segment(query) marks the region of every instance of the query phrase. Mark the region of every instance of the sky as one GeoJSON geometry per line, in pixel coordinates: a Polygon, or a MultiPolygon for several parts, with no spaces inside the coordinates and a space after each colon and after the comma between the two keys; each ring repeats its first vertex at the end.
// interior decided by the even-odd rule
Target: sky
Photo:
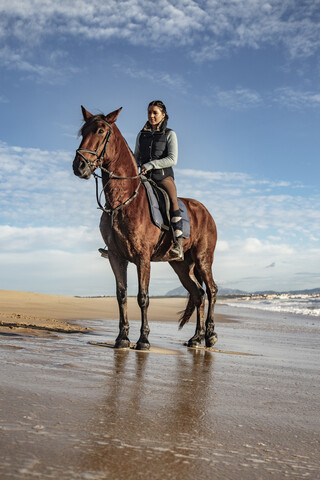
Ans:
{"type": "MultiPolygon", "coordinates": [[[[179,196],[196,198],[206,205],[217,223],[218,239],[213,271],[218,286],[248,291],[308,289],[320,287],[320,197],[319,193],[320,45],[320,0],[129,0],[125,1],[107,0],[0,0],[0,289],[68,295],[115,295],[115,281],[109,264],[96,250],[104,245],[98,228],[100,213],[96,205],[94,180],[84,181],[72,175],[72,159],[81,140],[77,134],[82,122],[81,104],[92,113],[108,113],[123,106],[117,124],[132,150],[138,132],[146,121],[147,104],[159,98],[166,104],[170,119],[168,125],[176,131],[179,144],[179,160],[174,172],[179,196]]],[[[168,263],[153,263],[150,290],[151,295],[162,295],[180,284],[168,263]]],[[[128,294],[136,296],[137,286],[135,266],[130,266],[128,294]]]]}

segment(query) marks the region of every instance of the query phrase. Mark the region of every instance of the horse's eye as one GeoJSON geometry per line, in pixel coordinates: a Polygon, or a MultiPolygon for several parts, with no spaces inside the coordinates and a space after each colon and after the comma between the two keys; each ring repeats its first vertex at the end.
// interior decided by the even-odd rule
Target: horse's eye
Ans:
{"type": "Polygon", "coordinates": [[[104,132],[105,131],[101,128],[100,128],[97,133],[99,134],[103,134],[104,132]]]}

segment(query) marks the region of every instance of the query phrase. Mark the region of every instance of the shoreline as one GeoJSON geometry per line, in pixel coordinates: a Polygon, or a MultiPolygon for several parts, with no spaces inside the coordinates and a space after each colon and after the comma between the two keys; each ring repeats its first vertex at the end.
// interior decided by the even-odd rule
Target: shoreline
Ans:
{"type": "MultiPolygon", "coordinates": [[[[90,320],[100,319],[111,320],[118,319],[118,305],[116,297],[77,297],[7,290],[0,290],[0,333],[8,329],[41,330],[70,333],[86,333],[90,331],[90,320]]],[[[165,322],[178,322],[179,312],[185,308],[187,300],[185,297],[151,297],[148,315],[150,322],[156,321],[165,322]]],[[[140,320],[140,310],[135,297],[128,297],[128,306],[129,320],[140,320]]],[[[218,314],[214,315],[216,322],[230,323],[236,321],[227,314],[218,314]]],[[[189,321],[195,322],[195,313],[189,321]]]]}

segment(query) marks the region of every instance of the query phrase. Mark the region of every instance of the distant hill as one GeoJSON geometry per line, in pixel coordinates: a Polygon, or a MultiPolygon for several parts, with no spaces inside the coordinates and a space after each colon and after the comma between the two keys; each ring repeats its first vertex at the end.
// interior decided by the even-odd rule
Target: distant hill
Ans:
{"type": "MultiPolygon", "coordinates": [[[[223,295],[248,295],[248,292],[243,291],[236,289],[225,288],[223,287],[219,287],[218,296],[223,295]]],[[[164,295],[167,297],[183,297],[187,296],[188,293],[183,286],[181,286],[171,290],[164,295]]]]}
{"type": "MultiPolygon", "coordinates": [[[[243,295],[262,295],[279,294],[283,293],[284,294],[308,295],[313,294],[320,294],[320,288],[309,289],[301,290],[279,291],[269,290],[250,292],[243,291],[241,290],[224,287],[219,287],[218,296],[243,295]]],[[[164,295],[167,297],[185,297],[188,293],[183,286],[181,286],[169,291],[164,295]]]]}
{"type": "Polygon", "coordinates": [[[297,290],[281,291],[275,291],[271,290],[259,291],[253,292],[252,294],[256,295],[260,295],[279,294],[291,294],[302,295],[306,294],[307,295],[316,294],[320,294],[320,288],[316,288],[312,289],[297,290]]]}

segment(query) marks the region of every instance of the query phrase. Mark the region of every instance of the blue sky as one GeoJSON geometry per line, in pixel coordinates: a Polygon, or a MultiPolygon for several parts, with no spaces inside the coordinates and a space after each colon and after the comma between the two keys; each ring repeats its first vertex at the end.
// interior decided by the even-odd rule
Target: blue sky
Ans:
{"type": "MultiPolygon", "coordinates": [[[[71,163],[79,141],[77,133],[81,123],[81,103],[92,113],[108,112],[123,106],[117,124],[131,147],[146,118],[146,108],[150,100],[159,98],[165,102],[170,117],[169,125],[178,134],[179,158],[175,171],[179,195],[196,198],[206,205],[216,220],[219,236],[214,268],[217,285],[251,291],[266,289],[281,290],[320,287],[320,197],[319,193],[320,45],[320,0],[200,0],[153,1],[139,0],[116,1],[0,0],[0,163],[0,288],[70,295],[114,295],[115,287],[110,265],[96,251],[102,244],[98,227],[100,212],[96,209],[94,181],[85,182],[72,175],[71,163]]],[[[152,264],[151,294],[162,294],[179,284],[168,264],[152,264]]],[[[136,275],[133,266],[129,271],[129,294],[135,295],[137,290],[136,275]]]]}

